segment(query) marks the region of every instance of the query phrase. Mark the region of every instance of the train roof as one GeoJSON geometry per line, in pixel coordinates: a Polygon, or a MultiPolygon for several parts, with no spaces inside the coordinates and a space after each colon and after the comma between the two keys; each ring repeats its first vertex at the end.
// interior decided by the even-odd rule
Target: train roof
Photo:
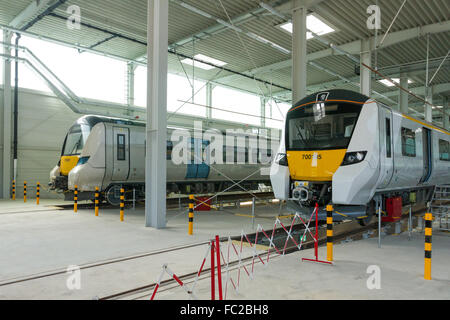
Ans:
{"type": "Polygon", "coordinates": [[[125,125],[129,125],[145,127],[146,126],[145,122],[132,121],[127,119],[123,119],[110,117],[91,115],[87,115],[78,119],[76,123],[79,124],[83,123],[88,125],[93,128],[96,124],[101,123],[108,123],[125,125]]]}
{"type": "MultiPolygon", "coordinates": [[[[300,106],[305,105],[319,101],[337,100],[360,103],[365,103],[372,98],[354,91],[342,89],[333,89],[329,90],[319,91],[307,96],[299,101],[291,107],[288,113],[296,109],[300,106]]],[[[404,117],[410,120],[421,124],[427,127],[444,133],[448,135],[450,134],[448,130],[431,123],[424,120],[417,119],[409,115],[404,114],[400,112],[385,104],[380,103],[390,109],[394,112],[399,114],[404,117]]],[[[371,99],[375,102],[377,100],[371,99]]]]}
{"type": "MultiPolygon", "coordinates": [[[[91,115],[86,115],[81,117],[77,120],[75,124],[88,124],[92,129],[96,124],[101,123],[109,123],[123,125],[129,125],[143,127],[147,126],[145,122],[132,121],[132,120],[117,118],[103,116],[91,115]]],[[[180,127],[168,126],[168,129],[177,130],[183,130],[190,131],[195,128],[185,127],[187,128],[180,127]]],[[[204,133],[208,130],[216,130],[225,136],[227,130],[221,130],[213,128],[205,128],[201,131],[204,133]]],[[[273,139],[270,137],[264,137],[269,140],[273,139]]],[[[253,133],[250,135],[257,135],[257,133],[253,133]]],[[[240,133],[236,133],[235,135],[240,135],[240,133]]],[[[248,135],[245,132],[244,135],[248,135]]],[[[279,138],[275,139],[276,140],[279,138]]]]}
{"type": "Polygon", "coordinates": [[[296,103],[292,105],[293,108],[318,101],[334,100],[353,101],[359,103],[364,103],[371,99],[370,97],[354,91],[341,89],[333,89],[329,90],[319,91],[307,96],[296,103]]]}

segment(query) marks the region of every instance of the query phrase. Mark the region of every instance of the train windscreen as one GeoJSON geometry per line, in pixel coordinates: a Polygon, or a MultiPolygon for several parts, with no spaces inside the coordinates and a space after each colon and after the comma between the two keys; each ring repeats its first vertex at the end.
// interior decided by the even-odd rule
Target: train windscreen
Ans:
{"type": "Polygon", "coordinates": [[[348,147],[351,138],[361,109],[360,105],[348,103],[325,103],[321,102],[298,108],[288,113],[286,125],[286,144],[289,150],[314,150],[337,149],[344,149],[348,147]]]}
{"type": "Polygon", "coordinates": [[[67,136],[65,141],[62,155],[65,156],[80,155],[90,132],[90,126],[83,124],[79,124],[72,126],[67,136]]]}

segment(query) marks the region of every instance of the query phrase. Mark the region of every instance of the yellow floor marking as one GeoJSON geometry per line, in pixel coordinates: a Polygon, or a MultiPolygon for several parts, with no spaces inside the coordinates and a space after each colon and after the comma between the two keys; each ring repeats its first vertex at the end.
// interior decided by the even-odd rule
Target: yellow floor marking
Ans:
{"type": "Polygon", "coordinates": [[[241,214],[236,213],[236,214],[233,215],[244,217],[254,218],[252,217],[254,216],[245,214],[241,214]]]}
{"type": "Polygon", "coordinates": [[[347,215],[340,213],[337,211],[334,212],[342,216],[347,217],[349,217],[347,215]]]}

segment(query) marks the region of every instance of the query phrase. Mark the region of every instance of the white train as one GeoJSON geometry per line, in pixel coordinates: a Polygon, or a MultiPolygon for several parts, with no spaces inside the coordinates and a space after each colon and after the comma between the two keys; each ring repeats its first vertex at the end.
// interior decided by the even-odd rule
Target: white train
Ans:
{"type": "MultiPolygon", "coordinates": [[[[108,202],[112,204],[118,204],[120,200],[120,191],[122,187],[127,191],[135,190],[137,199],[144,197],[145,161],[145,123],[107,117],[91,116],[84,116],[77,120],[75,124],[71,127],[65,139],[59,164],[50,172],[50,187],[54,190],[63,191],[66,195],[66,200],[73,199],[74,186],[77,186],[79,193],[78,200],[84,200],[94,199],[95,188],[98,187],[108,202]]],[[[270,177],[261,173],[262,164],[258,162],[253,163],[248,162],[249,153],[248,142],[251,137],[236,133],[234,138],[246,139],[246,147],[238,146],[223,147],[224,164],[211,163],[203,157],[205,150],[210,143],[208,139],[198,139],[190,138],[188,156],[191,163],[177,165],[172,161],[172,151],[174,147],[172,141],[167,141],[167,192],[195,193],[197,194],[221,191],[231,187],[234,183],[230,179],[237,181],[244,180],[239,184],[247,189],[257,190],[259,184],[264,183],[270,184],[270,177]],[[196,155],[204,161],[193,161],[196,155]]],[[[185,133],[187,137],[193,137],[192,130],[185,129],[169,128],[168,133],[169,140],[174,130],[180,130],[185,133]]],[[[272,153],[270,148],[256,150],[268,157],[267,166],[270,166],[272,153]]],[[[241,189],[237,185],[232,190],[241,189]]],[[[270,147],[270,140],[266,145],[270,147]]]]}
{"type": "Polygon", "coordinates": [[[271,168],[271,182],[276,198],[286,200],[293,210],[305,214],[309,214],[317,201],[321,207],[320,214],[324,218],[324,206],[332,203],[337,213],[335,219],[344,216],[359,218],[361,224],[369,223],[378,204],[384,208],[386,198],[402,196],[402,203],[406,204],[415,197],[417,202],[428,202],[436,184],[450,184],[450,135],[448,131],[425,122],[400,113],[366,96],[347,90],[331,90],[326,92],[319,92],[306,97],[294,105],[287,113],[279,151],[271,168]]]}

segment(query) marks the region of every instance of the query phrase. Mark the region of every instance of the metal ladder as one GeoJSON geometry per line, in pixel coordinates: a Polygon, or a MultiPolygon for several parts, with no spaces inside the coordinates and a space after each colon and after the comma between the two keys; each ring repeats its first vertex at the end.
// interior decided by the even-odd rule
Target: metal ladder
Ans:
{"type": "Polygon", "coordinates": [[[450,184],[444,185],[435,185],[433,196],[429,207],[430,211],[433,215],[435,217],[435,221],[439,221],[439,230],[444,231],[450,231],[450,184]]]}

